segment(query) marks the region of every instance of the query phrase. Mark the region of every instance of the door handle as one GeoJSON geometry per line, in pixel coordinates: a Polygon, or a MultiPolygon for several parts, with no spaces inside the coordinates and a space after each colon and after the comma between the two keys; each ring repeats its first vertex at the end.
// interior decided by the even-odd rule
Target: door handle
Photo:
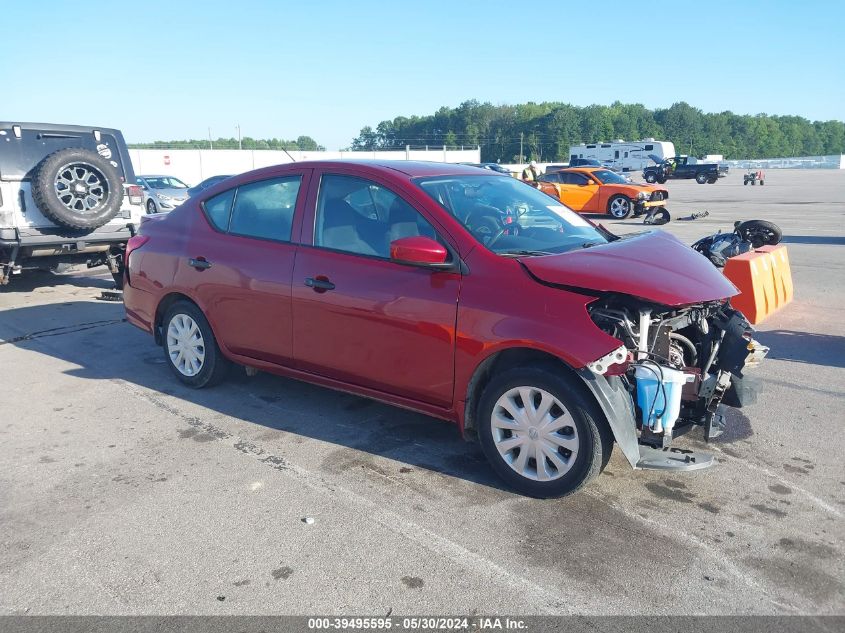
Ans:
{"type": "Polygon", "coordinates": [[[306,278],[304,282],[306,286],[310,287],[317,292],[323,292],[335,289],[335,285],[326,278],[322,277],[318,277],[316,278],[306,278]]]}
{"type": "Polygon", "coordinates": [[[204,270],[209,268],[213,265],[203,257],[197,258],[190,258],[188,261],[188,265],[198,270],[204,270]]]}

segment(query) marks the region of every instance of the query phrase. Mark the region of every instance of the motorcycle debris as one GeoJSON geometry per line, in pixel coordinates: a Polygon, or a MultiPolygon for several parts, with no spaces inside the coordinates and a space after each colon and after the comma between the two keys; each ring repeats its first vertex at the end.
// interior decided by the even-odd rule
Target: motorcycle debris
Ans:
{"type": "Polygon", "coordinates": [[[119,302],[123,301],[123,293],[121,290],[113,289],[111,290],[102,290],[100,298],[98,299],[102,301],[119,302]]]}
{"type": "Polygon", "coordinates": [[[677,218],[678,220],[685,221],[690,221],[702,218],[709,217],[709,211],[700,211],[699,212],[695,212],[688,216],[677,218]]]}

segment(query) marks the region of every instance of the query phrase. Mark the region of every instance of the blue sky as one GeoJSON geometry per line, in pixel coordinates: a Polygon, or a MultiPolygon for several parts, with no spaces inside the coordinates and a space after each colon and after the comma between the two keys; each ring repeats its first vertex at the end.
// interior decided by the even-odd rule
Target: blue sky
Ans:
{"type": "Polygon", "coordinates": [[[331,149],[347,146],[362,126],[400,115],[424,114],[471,99],[501,103],[560,101],[581,105],[638,102],[654,109],[683,100],[706,111],[731,110],[738,113],[798,114],[812,120],[845,119],[845,55],[842,41],[845,1],[800,1],[640,0],[595,2],[466,0],[410,2],[365,0],[300,2],[246,0],[191,2],[148,0],[139,4],[90,0],[73,6],[56,0],[8,0],[2,13],[0,119],[119,126],[130,142],[206,137],[235,136],[238,122],[245,136],[291,138],[305,133],[331,149]]]}

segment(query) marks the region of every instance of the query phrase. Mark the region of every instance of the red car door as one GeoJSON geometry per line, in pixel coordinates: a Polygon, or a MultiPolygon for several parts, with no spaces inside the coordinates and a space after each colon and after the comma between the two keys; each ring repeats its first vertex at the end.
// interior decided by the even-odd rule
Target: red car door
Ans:
{"type": "Polygon", "coordinates": [[[321,177],[318,196],[312,196],[314,212],[306,214],[305,226],[314,226],[311,246],[304,231],[293,274],[293,352],[298,369],[437,406],[450,406],[453,393],[455,327],[461,274],[399,264],[389,260],[389,242],[398,238],[422,235],[439,239],[431,224],[415,208],[386,185],[348,174],[326,173],[321,177]]]}
{"type": "Polygon", "coordinates": [[[290,364],[292,356],[291,282],[296,248],[294,236],[298,239],[298,228],[311,170],[244,183],[203,202],[205,218],[188,242],[189,256],[182,273],[182,283],[193,289],[215,332],[219,343],[233,353],[279,364],[290,364]]]}

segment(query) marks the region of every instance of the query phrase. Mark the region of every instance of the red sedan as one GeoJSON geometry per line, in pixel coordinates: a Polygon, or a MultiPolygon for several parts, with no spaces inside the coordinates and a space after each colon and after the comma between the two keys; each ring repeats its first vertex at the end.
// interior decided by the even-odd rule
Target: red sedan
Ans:
{"type": "Polygon", "coordinates": [[[128,320],[154,336],[176,377],[189,386],[204,387],[220,381],[233,364],[300,379],[387,402],[455,422],[466,439],[478,439],[494,470],[517,491],[539,497],[561,496],[579,488],[605,467],[615,442],[633,467],[689,470],[713,463],[709,454],[666,450],[675,435],[700,424],[711,437],[721,431],[720,401],[742,404],[741,371],[763,353],[748,342],[750,327],[726,300],[737,291],[708,261],[667,234],[658,231],[619,238],[516,179],[466,166],[408,162],[313,162],[271,167],[232,177],[204,191],[167,215],[149,216],[126,248],[125,303],[128,320]],[[678,381],[694,382],[681,393],[678,381]]]}

